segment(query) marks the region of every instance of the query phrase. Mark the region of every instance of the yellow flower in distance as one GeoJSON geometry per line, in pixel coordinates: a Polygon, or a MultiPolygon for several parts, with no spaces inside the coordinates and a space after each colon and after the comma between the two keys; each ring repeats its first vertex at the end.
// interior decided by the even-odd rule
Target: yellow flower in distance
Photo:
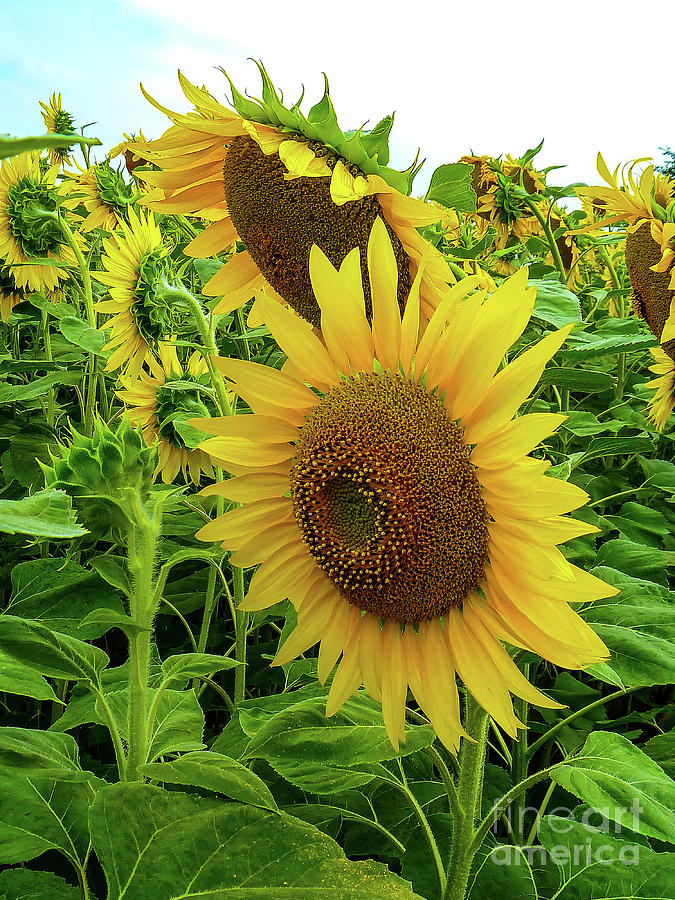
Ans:
{"type": "Polygon", "coordinates": [[[65,267],[74,264],[75,258],[71,248],[66,245],[58,222],[47,216],[57,210],[58,200],[55,188],[56,166],[42,172],[39,154],[25,153],[5,160],[0,165],[0,262],[7,266],[17,287],[30,291],[54,291],[68,275],[65,267]],[[64,267],[39,261],[44,259],[63,261],[64,267]]]}
{"type": "Polygon", "coordinates": [[[142,371],[138,380],[121,374],[120,381],[124,389],[116,392],[126,405],[132,425],[141,426],[148,447],[158,443],[158,462],[154,477],[160,474],[165,484],[173,483],[179,471],[197,486],[200,482],[202,472],[213,478],[213,470],[207,454],[190,441],[190,433],[196,431],[187,424],[187,420],[197,415],[208,416],[209,408],[204,401],[208,396],[208,369],[201,354],[197,350],[193,353],[184,372],[173,345],[164,342],[159,348],[159,360],[152,358],[148,361],[150,372],[142,371]]]}
{"type": "MultiPolygon", "coordinates": [[[[399,306],[403,306],[427,243],[416,229],[439,220],[444,213],[432,205],[408,196],[415,166],[401,173],[388,167],[388,136],[394,119],[387,117],[370,132],[342,133],[327,88],[323,98],[305,117],[296,106],[284,108],[262,65],[263,99],[260,103],[244,97],[232,86],[234,111],[218,103],[205,88],[198,88],[179,73],[181,88],[195,109],[186,115],[176,113],[145,97],[175,123],[161,138],[137,148],[147,160],[161,168],[160,172],[136,172],[148,184],[162,189],[166,199],[146,201],[151,208],[166,213],[186,213],[214,220],[184,251],[190,256],[208,257],[230,248],[239,237],[247,248],[228,261],[203,288],[206,295],[223,297],[214,312],[226,313],[245,303],[264,286],[268,294],[288,303],[315,327],[321,315],[312,290],[308,265],[311,246],[318,243],[334,264],[339,266],[349,251],[359,245],[364,261],[368,237],[375,217],[383,216],[397,260],[399,306]]],[[[443,288],[454,279],[441,253],[430,248],[420,290],[422,313],[431,316],[443,288]]],[[[362,271],[367,312],[371,303],[365,263],[362,271]]]]}
{"type": "Polygon", "coordinates": [[[120,171],[115,170],[107,160],[96,164],[85,170],[80,168],[80,175],[63,183],[62,190],[67,198],[64,202],[65,208],[76,210],[82,205],[87,213],[82,217],[81,230],[87,232],[97,227],[109,232],[114,231],[125,219],[134,189],[124,181],[120,171]]]}
{"type": "Polygon", "coordinates": [[[612,595],[614,589],[568,562],[555,545],[597,529],[563,515],[589,499],[579,487],[545,475],[549,463],[526,455],[565,420],[561,415],[536,413],[512,419],[572,327],[550,334],[495,374],[508,348],[523,332],[533,308],[535,290],[526,288],[526,271],[522,270],[487,297],[471,276],[449,289],[425,328],[421,326],[419,269],[402,318],[397,304],[397,261],[383,222],[377,219],[368,244],[368,269],[373,301],[372,327],[366,318],[358,248],[336,270],[318,247],[311,249],[310,272],[321,315],[322,342],[293,311],[261,295],[262,317],[291,364],[283,372],[230,358],[216,364],[254,413],[206,422],[211,437],[199,446],[235,477],[204,491],[244,504],[205,526],[198,534],[204,541],[222,541],[236,566],[259,565],[241,609],[262,610],[289,597],[298,611],[298,624],[275,656],[275,664],[284,664],[320,641],[317,676],[324,683],[341,655],[327,698],[327,715],[333,715],[361,685],[382,705],[384,724],[394,748],[404,739],[405,704],[408,686],[445,745],[454,751],[462,734],[455,672],[482,706],[512,736],[522,725],[514,714],[509,692],[542,706],[556,706],[524,678],[499,640],[530,650],[560,665],[577,668],[607,658],[607,648],[569,605],[612,595]]]}
{"type": "Polygon", "coordinates": [[[99,327],[111,331],[110,338],[104,349],[112,350],[106,366],[107,372],[122,368],[132,379],[138,376],[145,361],[151,360],[160,342],[173,334],[175,322],[171,307],[157,296],[155,287],[170,271],[167,248],[163,244],[162,235],[152,213],[141,210],[138,214],[130,206],[128,223],[122,222],[119,230],[109,239],[103,241],[102,263],[106,271],[92,271],[92,277],[108,287],[110,298],[98,302],[94,307],[98,312],[111,313],[112,317],[99,327]]]}
{"type": "Polygon", "coordinates": [[[657,377],[646,384],[647,387],[654,391],[654,395],[648,405],[649,413],[649,418],[655,425],[658,431],[662,431],[675,407],[675,361],[660,348],[652,348],[650,352],[654,358],[654,365],[649,368],[657,377]]]}
{"type": "Polygon", "coordinates": [[[14,307],[26,298],[24,291],[17,287],[11,274],[8,269],[0,265],[0,317],[5,324],[9,319],[14,307]]]}
{"type": "MultiPolygon", "coordinates": [[[[40,102],[42,109],[42,116],[48,133],[64,135],[74,134],[74,120],[70,113],[62,108],[61,94],[53,93],[48,103],[40,102]]],[[[49,161],[54,165],[60,166],[71,161],[69,156],[73,147],[59,147],[48,150],[49,161]]]]}

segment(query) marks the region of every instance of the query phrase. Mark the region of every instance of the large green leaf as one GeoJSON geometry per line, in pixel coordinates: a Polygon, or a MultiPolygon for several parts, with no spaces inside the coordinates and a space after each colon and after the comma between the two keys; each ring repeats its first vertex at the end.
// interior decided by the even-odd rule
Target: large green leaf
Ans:
{"type": "Polygon", "coordinates": [[[426,196],[427,200],[439,202],[445,207],[455,209],[462,212],[476,212],[476,194],[473,188],[471,179],[472,171],[471,166],[461,163],[440,165],[432,174],[429,187],[426,196]]]}
{"type": "Polygon", "coordinates": [[[39,674],[57,678],[72,679],[84,679],[95,684],[109,661],[107,654],[99,648],[63,634],[57,633],[37,622],[8,615],[0,615],[0,649],[16,660],[30,666],[39,674]]]}
{"type": "Polygon", "coordinates": [[[473,863],[467,900],[493,900],[497,898],[524,900],[539,900],[535,879],[536,862],[528,858],[528,848],[505,845],[491,847],[486,844],[479,851],[473,863]]]}
{"type": "Polygon", "coordinates": [[[267,785],[249,769],[237,761],[217,752],[205,751],[197,751],[185,754],[172,761],[145,765],[142,770],[145,775],[157,782],[196,786],[225,795],[226,797],[266,809],[277,810],[277,804],[267,785]]]}
{"type": "Polygon", "coordinates": [[[82,895],[78,887],[70,884],[58,876],[50,872],[38,871],[17,867],[0,872],[0,899],[5,900],[81,900],[82,895]]]}
{"type": "Polygon", "coordinates": [[[74,316],[65,316],[59,319],[58,328],[67,340],[90,353],[96,354],[100,354],[102,349],[106,342],[106,338],[104,334],[81,319],[74,316]]]}
{"type": "Polygon", "coordinates": [[[32,380],[26,384],[16,385],[4,384],[0,386],[0,404],[16,403],[21,401],[32,400],[46,395],[50,389],[58,385],[77,385],[82,378],[83,373],[76,371],[56,371],[37,379],[32,380]]]}
{"type": "Polygon", "coordinates": [[[654,761],[622,735],[608,732],[595,732],[590,735],[579,754],[553,770],[551,777],[557,783],[611,820],[636,832],[668,842],[675,833],[675,784],[654,761]]]}
{"type": "Polygon", "coordinates": [[[0,727],[0,771],[4,777],[51,778],[73,781],[87,780],[88,775],[80,768],[78,746],[70,735],[19,727],[0,727]]]}
{"type": "Polygon", "coordinates": [[[50,700],[58,702],[57,697],[49,683],[29,665],[19,662],[0,649],[0,692],[33,698],[39,700],[50,700]]]}
{"type": "Polygon", "coordinates": [[[201,898],[251,900],[367,900],[413,900],[416,896],[406,882],[391,873],[384,865],[371,861],[349,862],[338,844],[316,829],[289,816],[238,803],[206,800],[141,784],[110,785],[98,795],[90,813],[93,843],[108,880],[108,900],[187,900],[201,898]]]}
{"type": "Polygon", "coordinates": [[[669,776],[675,778],[675,728],[669,731],[655,736],[648,741],[642,748],[647,755],[661,766],[669,776]]]}
{"type": "Polygon", "coordinates": [[[71,539],[87,534],[87,529],[77,523],[70,496],[61,490],[47,489],[20,500],[12,500],[0,499],[0,532],[26,534],[49,539],[71,539]]]}
{"type": "MultiPolygon", "coordinates": [[[[534,865],[540,885],[544,880],[543,875],[550,873],[553,877],[547,885],[542,884],[543,897],[555,896],[556,900],[663,900],[672,899],[675,882],[675,853],[658,853],[623,836],[619,832],[609,833],[584,823],[555,816],[544,816],[539,828],[539,838],[543,847],[525,848],[523,851],[534,865]],[[547,851],[549,873],[542,872],[542,850],[547,851]]],[[[508,856],[504,853],[501,865],[508,865],[508,856]]]]}
{"type": "MultiPolygon", "coordinates": [[[[148,757],[150,762],[167,753],[192,751],[203,748],[204,715],[196,696],[192,690],[183,691],[163,690],[159,703],[150,742],[148,757]]],[[[156,691],[149,691],[149,702],[153,701],[156,691]]]]}
{"type": "Polygon", "coordinates": [[[561,282],[551,279],[531,279],[527,285],[536,287],[537,294],[533,313],[533,317],[559,328],[571,323],[581,323],[580,303],[578,297],[566,288],[561,282]]]}
{"type": "MultiPolygon", "coordinates": [[[[350,719],[348,707],[330,719],[326,719],[324,699],[308,699],[277,714],[258,730],[247,748],[246,756],[266,759],[278,773],[297,786],[314,793],[326,794],[361,786],[376,776],[391,779],[386,769],[380,763],[394,759],[399,756],[390,743],[383,724],[355,723],[350,719]]],[[[435,736],[432,727],[422,726],[409,729],[406,733],[406,742],[401,744],[400,755],[405,756],[431,744],[435,736]]],[[[357,706],[352,700],[352,709],[357,706]]]]}
{"type": "Polygon", "coordinates": [[[601,545],[598,551],[597,566],[612,568],[637,578],[647,580],[663,586],[668,584],[667,566],[675,564],[675,553],[659,550],[629,540],[615,539],[601,545]]]}
{"type": "Polygon", "coordinates": [[[82,639],[91,639],[99,637],[106,631],[105,625],[92,624],[81,626],[82,620],[95,610],[104,610],[120,615],[125,611],[120,599],[99,575],[85,569],[71,560],[55,559],[38,559],[24,562],[14,567],[11,574],[13,593],[6,612],[19,617],[38,621],[56,631],[82,639]]]}
{"type": "Polygon", "coordinates": [[[103,783],[90,776],[86,782],[63,781],[44,778],[8,777],[3,774],[0,778],[0,828],[2,835],[0,842],[0,863],[12,864],[32,859],[51,849],[59,850],[77,869],[84,865],[89,845],[88,812],[90,804],[97,790],[103,783]]]}
{"type": "Polygon", "coordinates": [[[167,684],[173,681],[178,681],[200,675],[210,675],[239,665],[235,660],[228,657],[205,653],[185,653],[168,657],[162,664],[162,671],[167,684]]]}
{"type": "Polygon", "coordinates": [[[580,611],[583,618],[592,624],[612,651],[612,663],[622,675],[627,685],[632,686],[669,683],[675,674],[675,654],[671,645],[675,634],[675,609],[671,592],[665,587],[648,580],[635,577],[605,566],[597,566],[591,571],[598,577],[619,589],[620,593],[612,597],[598,600],[584,606],[580,611]]]}

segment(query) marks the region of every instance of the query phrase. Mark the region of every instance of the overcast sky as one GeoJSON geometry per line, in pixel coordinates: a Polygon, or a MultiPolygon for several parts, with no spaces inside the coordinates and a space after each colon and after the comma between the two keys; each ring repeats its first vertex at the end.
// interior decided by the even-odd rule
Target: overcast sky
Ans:
{"type": "Polygon", "coordinates": [[[147,137],[157,137],[169,124],[142,96],[138,83],[171,109],[188,109],[175,78],[177,68],[223,100],[228,84],[215,66],[226,68],[239,88],[259,96],[258,70],[246,57],[260,58],[287,100],[295,100],[305,85],[306,109],[321,97],[325,70],[340,123],[346,130],[396,111],[390,165],[407,168],[419,146],[427,161],[415,184],[415,194],[423,191],[435,166],[456,160],[466,152],[518,155],[545,138],[538,165],[566,164],[567,168],[549,176],[550,183],[596,182],[595,157],[600,149],[611,166],[638,156],[662,157],[658,147],[675,143],[675,122],[671,116],[673,68],[668,45],[675,21],[673,0],[645,0],[629,6],[614,0],[562,0],[558,3],[481,0],[409,0],[404,6],[349,0],[328,3],[282,0],[43,0],[0,0],[0,133],[33,134],[43,130],[38,101],[57,91],[79,124],[97,122],[88,131],[109,148],[126,133],[142,128],[147,137]]]}

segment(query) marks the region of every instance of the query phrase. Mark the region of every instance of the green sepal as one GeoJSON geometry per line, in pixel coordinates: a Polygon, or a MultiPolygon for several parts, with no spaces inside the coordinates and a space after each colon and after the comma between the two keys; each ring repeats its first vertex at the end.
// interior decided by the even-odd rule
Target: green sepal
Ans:
{"type": "Polygon", "coordinates": [[[389,161],[389,137],[394,121],[394,114],[385,117],[376,124],[372,130],[364,132],[361,136],[361,141],[368,155],[376,158],[379,166],[386,166],[389,161]]]}
{"type": "Polygon", "coordinates": [[[241,94],[237,89],[227,73],[222,67],[219,67],[223,75],[227,78],[232,94],[232,99],[231,104],[239,115],[245,119],[263,124],[272,124],[262,104],[241,94]]]}
{"type": "Polygon", "coordinates": [[[293,130],[299,130],[299,123],[297,114],[285,107],[282,102],[283,96],[279,96],[261,61],[254,60],[255,63],[259,70],[262,81],[262,99],[263,105],[270,119],[272,124],[277,125],[284,126],[293,130]]]}
{"type": "Polygon", "coordinates": [[[309,137],[329,145],[336,149],[344,140],[344,135],[338,124],[337,116],[330,97],[327,77],[324,72],[324,94],[321,100],[310,109],[306,120],[310,127],[309,137]]]}

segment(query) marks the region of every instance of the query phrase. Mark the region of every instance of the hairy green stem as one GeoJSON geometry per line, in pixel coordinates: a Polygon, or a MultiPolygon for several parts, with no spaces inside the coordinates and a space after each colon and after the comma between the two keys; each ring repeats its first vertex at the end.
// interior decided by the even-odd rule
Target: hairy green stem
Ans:
{"type": "MultiPolygon", "coordinates": [[[[46,361],[51,363],[53,360],[51,341],[51,333],[49,323],[49,318],[46,310],[41,310],[41,319],[44,347],[44,357],[46,361]]],[[[49,388],[48,396],[46,418],[47,423],[50,428],[54,428],[55,418],[55,387],[49,388]]]]}
{"type": "Polygon", "coordinates": [[[446,887],[442,894],[443,900],[464,900],[473,858],[478,848],[474,846],[474,829],[476,820],[480,814],[480,807],[487,746],[488,715],[467,691],[466,700],[465,729],[473,740],[463,739],[460,750],[460,771],[457,789],[459,806],[462,811],[462,818],[453,829],[451,854],[447,869],[448,879],[446,887]]]}
{"type": "Polygon", "coordinates": [[[244,588],[243,571],[241,567],[231,566],[234,588],[235,628],[235,659],[241,664],[235,668],[235,680],[234,701],[237,706],[245,699],[245,688],[247,637],[249,618],[249,613],[238,608],[244,597],[244,588]]]}
{"type": "Polygon", "coordinates": [[[524,201],[538,221],[547,238],[556,269],[560,273],[563,285],[565,284],[566,275],[559,249],[549,223],[538,207],[535,201],[528,197],[524,201]]]}
{"type": "MultiPolygon", "coordinates": [[[[528,733],[526,727],[519,730],[519,738],[512,743],[512,765],[511,770],[512,780],[514,784],[522,782],[527,776],[529,759],[528,748],[528,733]]],[[[524,832],[524,821],[526,797],[524,792],[517,799],[514,809],[515,820],[512,825],[517,844],[521,844],[524,832]]],[[[528,701],[517,697],[514,701],[514,708],[516,716],[527,726],[528,708],[528,701]]],[[[523,674],[529,681],[530,666],[527,662],[523,667],[523,674]]]]}
{"type": "Polygon", "coordinates": [[[450,771],[439,753],[432,744],[426,750],[427,755],[429,755],[438,770],[444,785],[453,817],[453,821],[457,821],[462,818],[463,812],[460,806],[456,787],[450,771]]]}
{"type": "Polygon", "coordinates": [[[153,579],[155,569],[159,528],[137,500],[134,523],[130,528],[128,545],[129,555],[129,569],[132,579],[133,590],[130,600],[130,610],[132,621],[140,628],[130,638],[129,644],[130,666],[130,694],[128,714],[128,727],[129,741],[126,772],[126,781],[140,780],[139,767],[146,764],[149,746],[148,711],[148,690],[150,651],[153,621],[157,604],[153,579]]]}

